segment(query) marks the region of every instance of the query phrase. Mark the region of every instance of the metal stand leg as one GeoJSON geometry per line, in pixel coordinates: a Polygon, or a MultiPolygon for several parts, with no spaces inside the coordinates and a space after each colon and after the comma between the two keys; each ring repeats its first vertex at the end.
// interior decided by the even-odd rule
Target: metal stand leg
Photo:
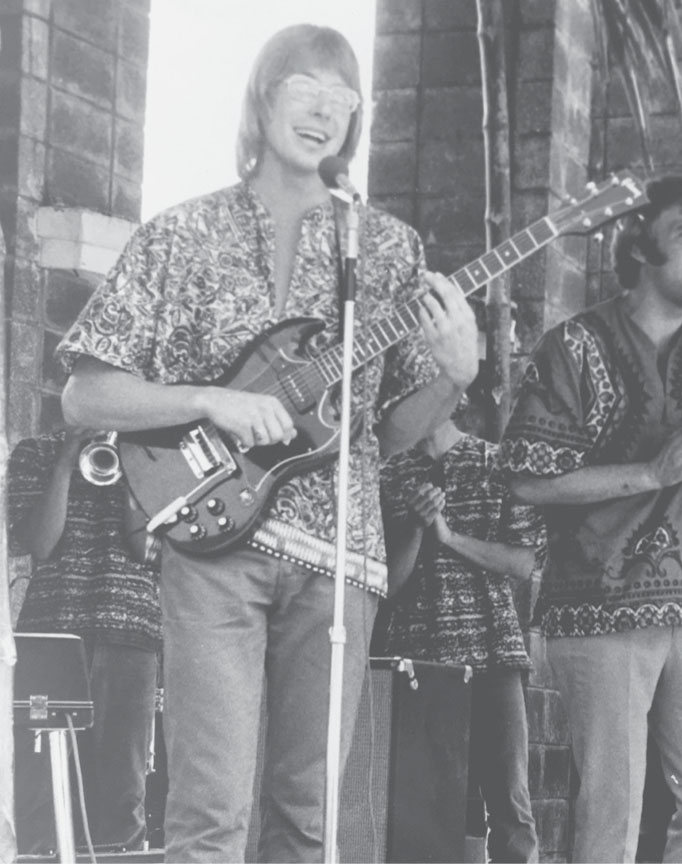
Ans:
{"type": "Polygon", "coordinates": [[[75,864],[76,860],[68,765],[67,730],[50,730],[48,733],[52,774],[53,799],[59,860],[64,864],[75,864]]]}

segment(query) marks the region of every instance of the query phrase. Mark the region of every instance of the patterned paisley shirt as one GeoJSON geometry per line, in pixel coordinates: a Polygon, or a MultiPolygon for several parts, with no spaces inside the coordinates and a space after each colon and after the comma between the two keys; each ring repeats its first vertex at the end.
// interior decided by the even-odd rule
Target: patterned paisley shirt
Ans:
{"type": "MultiPolygon", "coordinates": [[[[655,346],[627,313],[621,296],[583,312],[546,333],[532,355],[500,451],[500,464],[510,471],[542,477],[560,476],[585,466],[634,463],[651,460],[668,436],[682,424],[682,329],[674,335],[664,370],[658,370],[655,346]]],[[[547,636],[596,635],[641,627],[682,623],[682,563],[680,541],[682,526],[682,492],[679,486],[586,505],[553,505],[545,508],[549,539],[549,564],[535,612],[547,636]]]]}
{"type": "MultiPolygon", "coordinates": [[[[205,383],[219,378],[253,339],[283,318],[314,315],[326,322],[326,329],[312,340],[310,350],[313,355],[339,342],[338,260],[345,254],[337,242],[336,207],[331,201],[309,211],[304,217],[286,303],[281,315],[276,314],[274,286],[275,224],[254,189],[246,182],[166,210],[137,231],[102,287],[95,293],[58,349],[69,371],[78,354],[86,354],[150,380],[165,383],[205,383]]],[[[385,558],[379,500],[379,450],[373,428],[387,407],[432,380],[436,367],[418,328],[354,375],[353,407],[365,413],[364,432],[352,447],[348,507],[348,579],[383,595],[386,589],[385,558]]],[[[249,542],[266,553],[291,557],[312,569],[332,575],[334,566],[338,461],[302,474],[286,482],[271,501],[267,517],[249,542]]],[[[356,318],[356,333],[416,296],[424,266],[422,245],[415,231],[389,215],[367,207],[362,219],[356,318]]]]}
{"type": "MultiPolygon", "coordinates": [[[[107,642],[154,650],[161,649],[161,620],[158,572],[131,560],[122,531],[126,491],[123,483],[98,487],[86,481],[78,470],[74,470],[71,478],[64,531],[53,553],[45,561],[35,560],[17,627],[22,632],[67,632],[85,636],[95,636],[107,642]]],[[[29,551],[22,545],[17,529],[43,495],[47,487],[63,443],[63,432],[22,440],[11,453],[8,471],[8,534],[10,555],[26,555],[29,551]]]]}
{"type": "MultiPolygon", "coordinates": [[[[398,596],[389,616],[385,649],[390,654],[399,654],[426,661],[471,665],[477,669],[497,667],[526,668],[530,665],[514,604],[509,577],[484,570],[437,541],[430,532],[425,532],[413,575],[398,596]]],[[[482,540],[534,547],[537,566],[541,566],[545,545],[544,526],[535,508],[513,504],[500,475],[492,472],[496,450],[495,445],[470,435],[464,435],[437,461],[417,447],[389,459],[382,471],[382,501],[386,519],[398,523],[410,518],[406,500],[423,482],[432,482],[447,491],[444,518],[453,530],[482,540]]]]}

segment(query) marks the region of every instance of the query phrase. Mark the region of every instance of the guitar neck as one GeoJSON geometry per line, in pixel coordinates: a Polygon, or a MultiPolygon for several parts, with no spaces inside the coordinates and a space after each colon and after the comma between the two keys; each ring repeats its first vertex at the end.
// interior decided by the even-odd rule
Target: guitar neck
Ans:
{"type": "MultiPolygon", "coordinates": [[[[544,217],[448,277],[449,281],[457,285],[466,296],[473,294],[492,279],[501,275],[554,239],[559,233],[549,217],[544,217]]],[[[354,339],[352,364],[354,369],[359,368],[376,357],[420,327],[419,314],[421,299],[417,297],[406,303],[399,305],[390,315],[371,325],[365,334],[360,334],[354,339]]],[[[313,362],[329,387],[341,380],[343,360],[343,345],[337,345],[324,353],[313,362]]]]}

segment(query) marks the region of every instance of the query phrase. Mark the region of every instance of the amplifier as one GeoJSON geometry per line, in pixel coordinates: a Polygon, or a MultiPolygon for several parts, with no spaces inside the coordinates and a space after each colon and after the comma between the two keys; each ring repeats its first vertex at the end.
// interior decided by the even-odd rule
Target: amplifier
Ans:
{"type": "Polygon", "coordinates": [[[18,633],[15,636],[17,659],[14,676],[14,725],[36,729],[63,729],[68,727],[67,714],[76,730],[93,726],[94,710],[89,687],[84,648],[80,637],[68,634],[18,633]]]}
{"type": "MultiPolygon", "coordinates": [[[[371,672],[365,680],[353,739],[340,794],[338,836],[340,862],[462,862],[474,860],[465,835],[467,799],[471,668],[396,658],[371,658],[371,672]]],[[[262,743],[266,718],[263,712],[253,809],[245,861],[256,862],[260,820],[259,797],[263,757],[262,743]]]]}

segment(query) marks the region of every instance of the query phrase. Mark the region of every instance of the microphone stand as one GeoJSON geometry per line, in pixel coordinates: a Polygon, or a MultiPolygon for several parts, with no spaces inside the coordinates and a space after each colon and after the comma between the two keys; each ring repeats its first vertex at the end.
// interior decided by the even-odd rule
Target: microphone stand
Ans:
{"type": "Polygon", "coordinates": [[[351,380],[353,367],[354,311],[355,304],[356,270],[359,242],[359,215],[360,197],[356,194],[343,199],[348,201],[347,232],[347,248],[342,289],[343,303],[343,356],[341,386],[341,412],[337,517],[336,568],[333,622],[330,632],[331,653],[327,753],[325,822],[324,831],[324,861],[328,864],[336,864],[338,857],[337,839],[338,831],[343,668],[346,634],[344,623],[347,507],[348,500],[351,408],[351,380]]]}

